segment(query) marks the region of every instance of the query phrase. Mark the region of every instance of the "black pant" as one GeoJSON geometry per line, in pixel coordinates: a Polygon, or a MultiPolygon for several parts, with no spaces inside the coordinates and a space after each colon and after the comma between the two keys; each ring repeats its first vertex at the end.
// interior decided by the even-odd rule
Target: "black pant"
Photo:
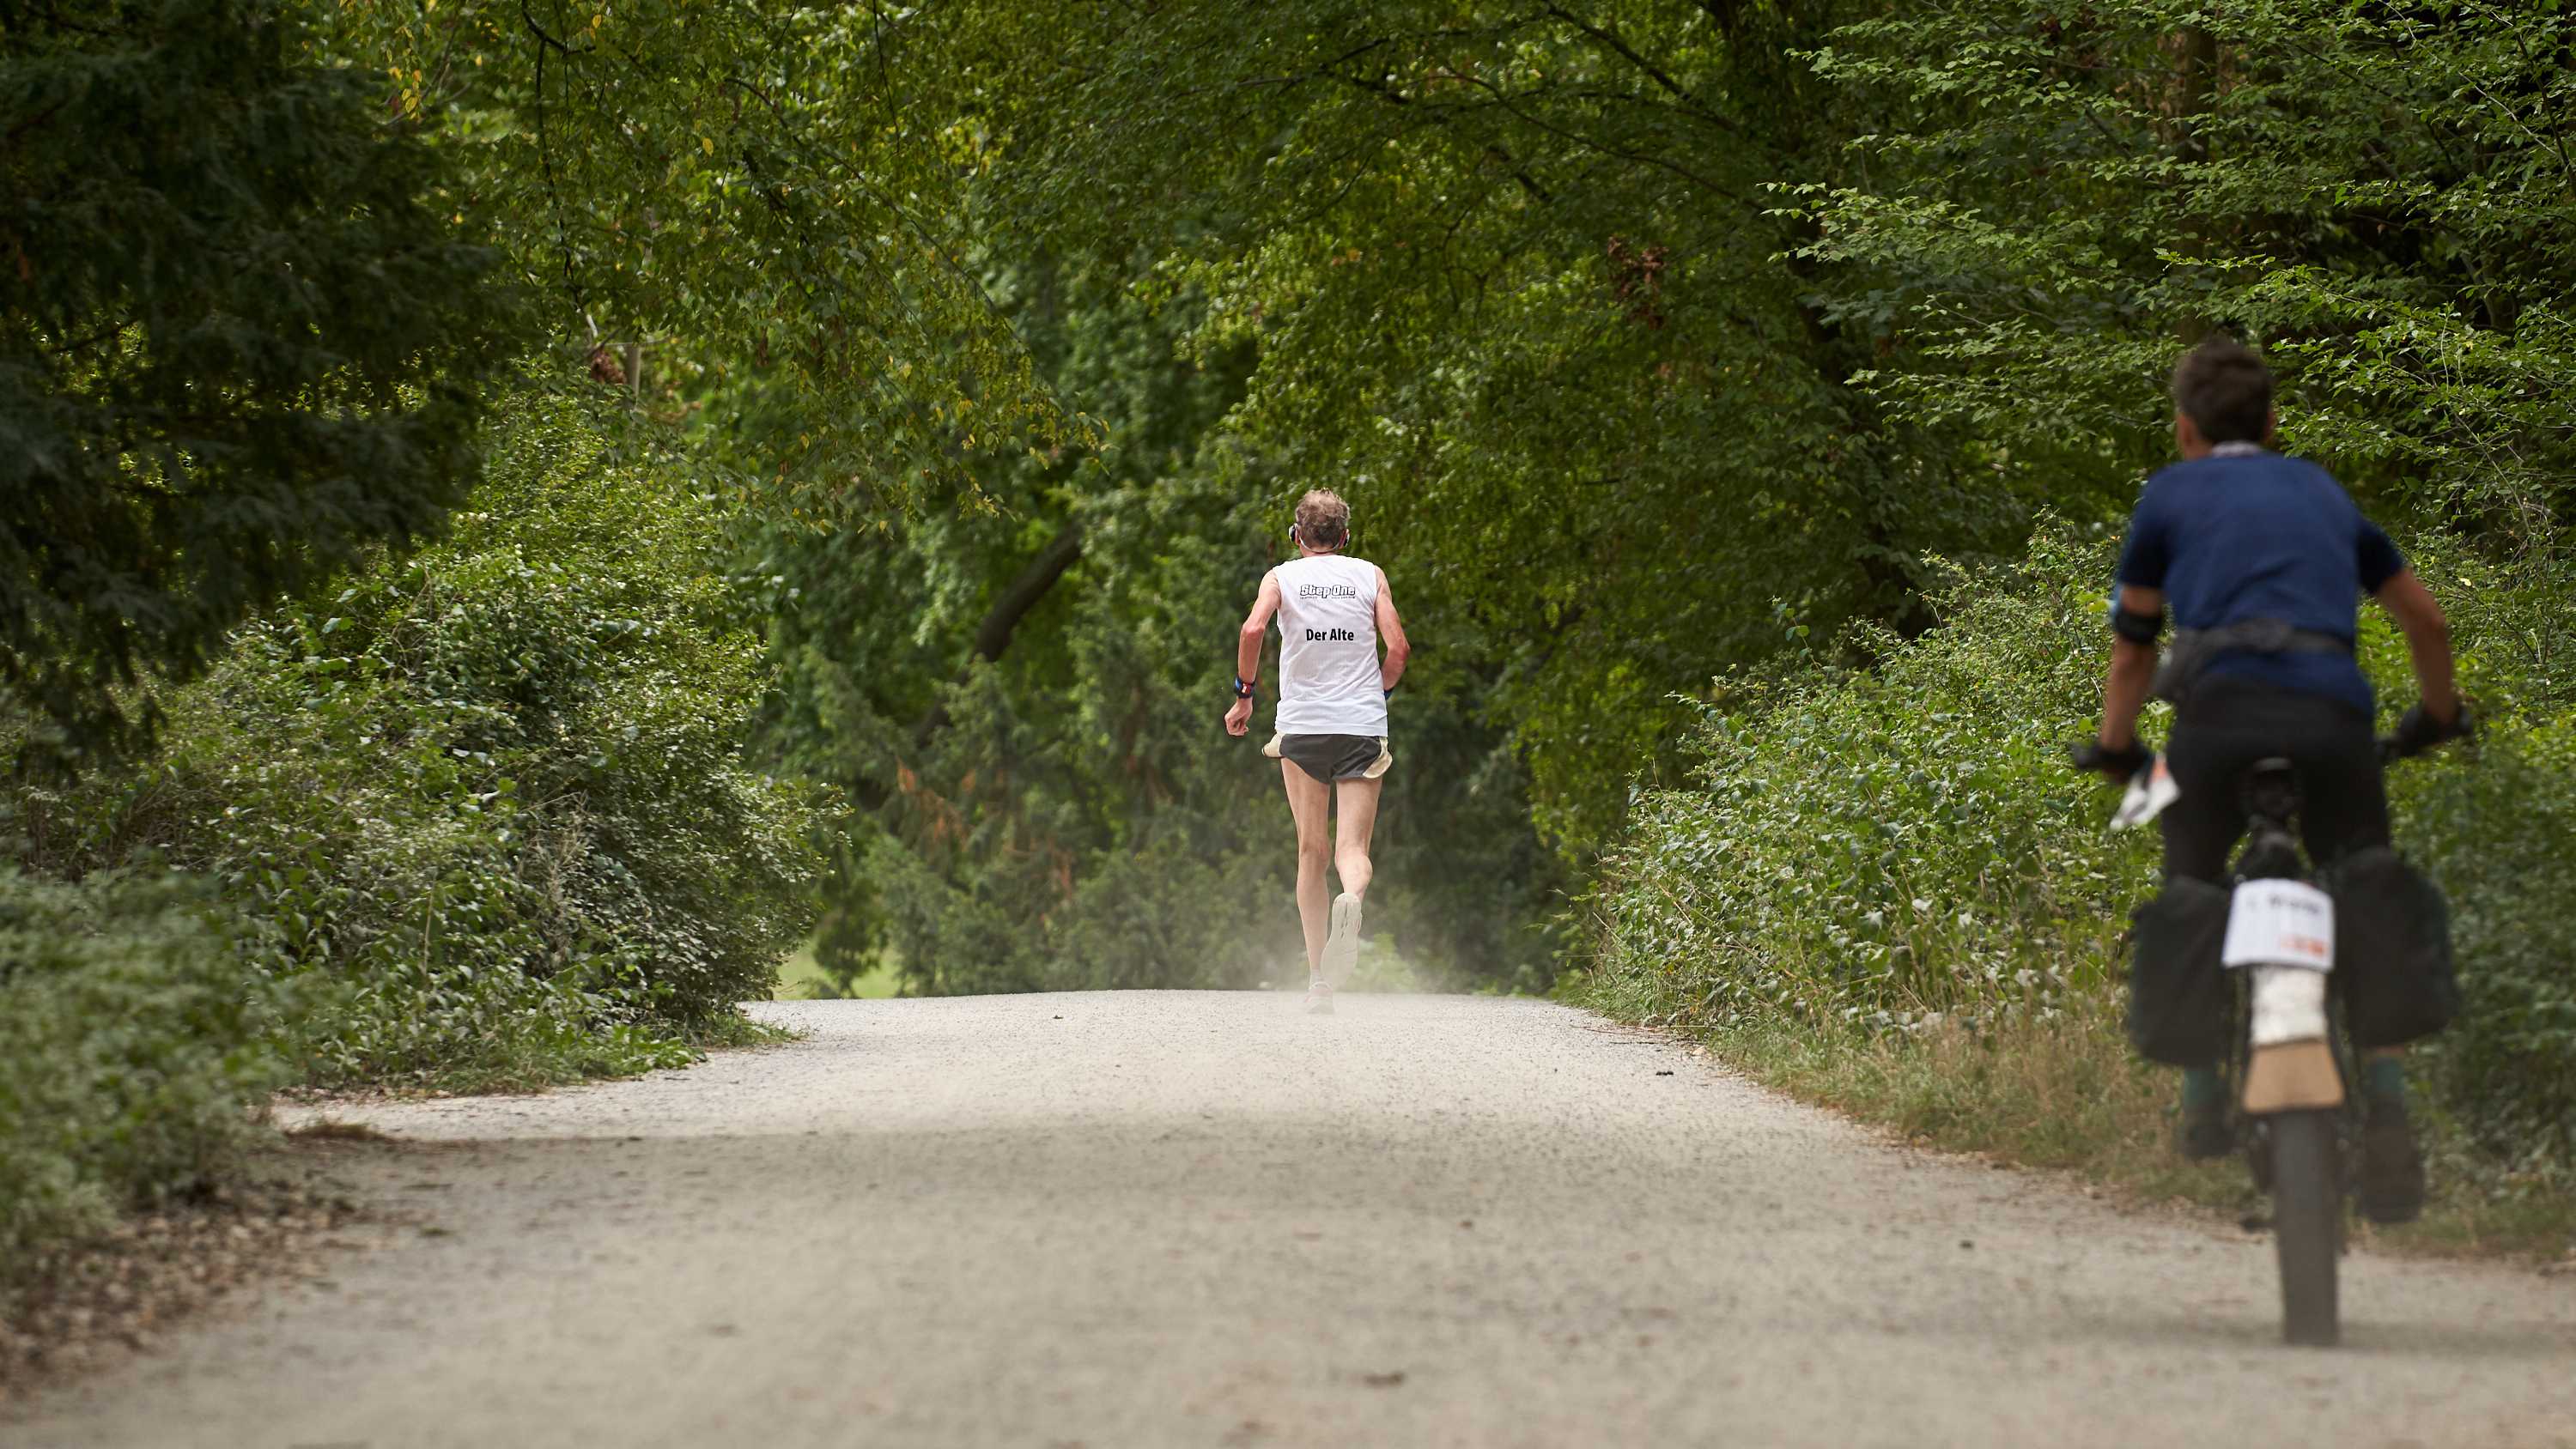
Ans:
{"type": "Polygon", "coordinates": [[[2323,695],[2224,677],[2199,681],[2180,710],[2166,754],[2180,796],[2160,815],[2167,875],[2225,884],[2229,856],[2248,826],[2239,783],[2248,767],[2266,757],[2291,760],[2301,790],[2301,831],[2310,860],[2321,866],[2352,851],[2390,843],[2388,811],[2371,718],[2350,705],[2323,695]]]}

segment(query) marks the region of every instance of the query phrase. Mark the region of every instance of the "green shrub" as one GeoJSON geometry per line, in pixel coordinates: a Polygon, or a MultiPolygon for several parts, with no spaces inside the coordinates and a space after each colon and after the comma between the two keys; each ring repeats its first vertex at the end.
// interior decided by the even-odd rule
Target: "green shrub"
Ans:
{"type": "Polygon", "coordinates": [[[1108,989],[1245,988],[1281,966],[1281,952],[1269,949],[1279,916],[1294,916],[1280,873],[1238,852],[1210,859],[1177,836],[1152,841],[1132,852],[1107,854],[1030,930],[994,896],[995,887],[1026,883],[1032,891],[1051,885],[987,871],[978,892],[949,883],[919,857],[881,838],[866,856],[866,872],[888,945],[905,964],[910,988],[931,994],[1108,989]]]}
{"type": "Polygon", "coordinates": [[[146,775],[58,792],[22,790],[18,808],[38,863],[67,876],[149,855],[212,880],[253,976],[314,987],[286,1034],[308,1080],[522,1084],[686,1061],[689,1035],[726,1028],[739,1001],[768,996],[776,962],[810,927],[814,796],[749,768],[742,747],[768,681],[751,605],[722,571],[728,519],[717,499],[671,468],[620,461],[605,430],[562,402],[522,402],[491,442],[492,475],[443,544],[368,571],[320,600],[271,610],[203,681],[176,696],[164,756],[146,775]]]}
{"type": "Polygon", "coordinates": [[[2412,780],[2394,780],[2400,842],[2418,855],[2449,897],[2464,1000],[2462,1021],[2436,1046],[2434,1057],[2446,1095],[2481,1147],[2499,1158],[2543,1171],[2576,1166],[2576,718],[2499,735],[2472,760],[2448,761],[2412,780]]]}
{"type": "MultiPolygon", "coordinates": [[[[2050,524],[2018,567],[1958,575],[1938,599],[1943,624],[1915,640],[1862,637],[1868,669],[1812,661],[1762,680],[1741,680],[1698,724],[1702,787],[1645,793],[1591,903],[1599,928],[1592,989],[1616,1008],[1690,1023],[1885,1038],[2119,1009],[2126,914],[2155,884],[2153,832],[2107,834],[2108,793],[2068,771],[2063,746],[2088,736],[2098,715],[2111,540],[2050,524]]],[[[2487,1148],[2556,1171],[2576,1156],[2576,769],[2571,769],[2571,684],[2552,658],[2576,595],[2567,568],[2546,559],[2486,565],[2438,543],[2418,549],[2418,568],[2450,596],[2465,681],[2493,716],[2481,750],[2403,766],[2390,774],[2399,846],[2424,862],[2451,897],[2468,1014],[2421,1055],[2426,1080],[2487,1148]]],[[[2363,651],[2393,711],[2411,699],[2400,646],[2375,610],[2366,612],[2363,651]]]]}
{"type": "Polygon", "coordinates": [[[253,1123],[248,1104],[276,1082],[282,1066],[266,1041],[281,999],[274,989],[245,982],[223,943],[204,927],[196,893],[166,877],[98,875],[78,886],[38,881],[0,866],[0,1285],[31,1267],[45,1248],[105,1228],[117,1212],[186,1193],[219,1175],[253,1123]]]}
{"type": "Polygon", "coordinates": [[[2124,903],[2148,882],[2153,856],[2140,839],[2104,836],[2102,801],[2063,766],[2064,751],[2098,686],[2090,670],[2102,627],[2099,549],[2061,530],[2040,536],[2030,567],[2006,589],[1983,577],[1954,579],[1945,598],[1952,623],[1909,643],[1868,635],[1858,643],[1883,655],[1877,668],[1849,669],[1820,662],[1766,679],[1737,679],[1697,724],[1703,788],[1642,794],[1627,845],[1610,858],[1595,902],[1606,930],[1606,964],[1687,1020],[1786,1013],[1808,1024],[1895,1031],[2025,1003],[2046,1010],[2067,992],[2100,984],[2124,903]]]}

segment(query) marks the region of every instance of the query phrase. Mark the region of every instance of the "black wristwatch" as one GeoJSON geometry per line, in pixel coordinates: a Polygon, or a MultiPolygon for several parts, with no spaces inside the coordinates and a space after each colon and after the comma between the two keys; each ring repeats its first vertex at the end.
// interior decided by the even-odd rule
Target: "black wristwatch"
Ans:
{"type": "Polygon", "coordinates": [[[1233,680],[1233,688],[1236,697],[1240,699],[1249,699],[1255,697],[1255,684],[1236,676],[1233,680]]]}

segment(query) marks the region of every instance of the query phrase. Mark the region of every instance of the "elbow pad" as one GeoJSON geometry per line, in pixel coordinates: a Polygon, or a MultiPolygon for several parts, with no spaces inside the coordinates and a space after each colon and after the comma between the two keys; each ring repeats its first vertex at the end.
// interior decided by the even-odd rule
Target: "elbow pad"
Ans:
{"type": "Polygon", "coordinates": [[[2154,646],[2163,630],[2164,620],[2162,611],[2143,613],[2129,610],[2115,605],[2111,614],[2111,628],[2116,637],[2141,646],[2154,646]]]}

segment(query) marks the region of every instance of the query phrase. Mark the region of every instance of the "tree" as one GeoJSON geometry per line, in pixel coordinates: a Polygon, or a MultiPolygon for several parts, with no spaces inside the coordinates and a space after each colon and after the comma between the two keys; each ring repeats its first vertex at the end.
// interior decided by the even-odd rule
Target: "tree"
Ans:
{"type": "MultiPolygon", "coordinates": [[[[779,528],[763,568],[802,582],[775,635],[787,665],[781,733],[807,768],[846,787],[859,804],[818,960],[841,974],[868,968],[889,945],[919,991],[1248,984],[1299,955],[1277,766],[1217,729],[1235,633],[1263,569],[1281,558],[1287,489],[1223,427],[1251,359],[1241,352],[1190,360],[1173,349],[1197,318],[1193,299],[1152,299],[1149,274],[1094,259],[996,264],[985,278],[1055,394],[1101,419],[1109,444],[1093,454],[993,460],[975,483],[989,510],[896,514],[867,529],[779,528]]],[[[1538,980],[1543,943],[1516,931],[1542,908],[1547,859],[1528,823],[1524,785],[1496,731],[1476,715],[1472,654],[1425,660],[1408,676],[1372,919],[1413,960],[1460,979],[1538,980]]]]}
{"type": "Polygon", "coordinates": [[[31,754],[76,764],[147,739],[154,718],[144,675],[189,676],[253,607],[335,570],[368,546],[407,543],[433,530],[477,476],[472,440],[482,384],[508,356],[491,266],[420,135],[385,118],[378,87],[355,72],[308,62],[302,22],[275,0],[68,0],[10,5],[0,44],[0,497],[0,698],[36,715],[31,754]]]}
{"type": "Polygon", "coordinates": [[[1674,694],[1852,617],[1919,623],[1924,555],[1993,551],[2017,544],[2033,501],[1970,467],[1960,437],[1891,418],[1850,382],[1882,340],[1867,320],[1832,310],[1811,264],[1780,260],[1810,238],[1771,190],[1781,180],[1834,175],[1846,141],[1875,127],[1873,99],[1820,83],[1793,55],[1824,40],[1847,5],[1472,4],[1295,0],[1250,14],[1230,5],[961,7],[937,13],[981,125],[1000,139],[986,225],[1070,255],[1137,247],[1208,302],[1190,347],[1251,347],[1258,361],[1229,427],[1281,470],[1352,494],[1366,545],[1406,579],[1423,627],[1495,681],[1478,712],[1507,731],[1526,764],[1541,828],[1578,860],[1614,829],[1635,772],[1673,764],[1674,694]]]}
{"type": "Polygon", "coordinates": [[[1860,143],[1851,184],[1803,187],[1810,260],[1833,278],[1837,308],[1886,330],[1891,345],[1860,384],[1882,406],[1925,427],[1964,428],[1984,440],[1993,473],[2094,502],[2127,500],[2129,481],[2168,452],[2157,388],[2181,337],[2217,325],[2261,343],[2284,376],[2284,435],[2383,507],[2517,551],[2550,545],[2576,470],[2576,321],[2567,280],[2576,263],[2575,18],[2564,4],[2351,5],[2321,0],[2220,7],[2170,0],[2063,6],[2020,0],[1939,0],[1843,29],[1816,58],[1820,73],[1839,87],[1880,97],[1900,121],[1860,143]]]}
{"type": "Polygon", "coordinates": [[[388,0],[329,9],[326,52],[392,80],[388,104],[436,131],[472,193],[488,207],[511,274],[527,286],[545,342],[602,359],[649,341],[644,364],[701,399],[751,388],[784,426],[744,478],[779,510],[861,527],[890,511],[967,501],[990,462],[1084,440],[1078,421],[1062,418],[977,268],[971,185],[994,161],[992,142],[955,98],[976,80],[943,71],[921,9],[639,0],[593,6],[553,0],[388,0]]]}

